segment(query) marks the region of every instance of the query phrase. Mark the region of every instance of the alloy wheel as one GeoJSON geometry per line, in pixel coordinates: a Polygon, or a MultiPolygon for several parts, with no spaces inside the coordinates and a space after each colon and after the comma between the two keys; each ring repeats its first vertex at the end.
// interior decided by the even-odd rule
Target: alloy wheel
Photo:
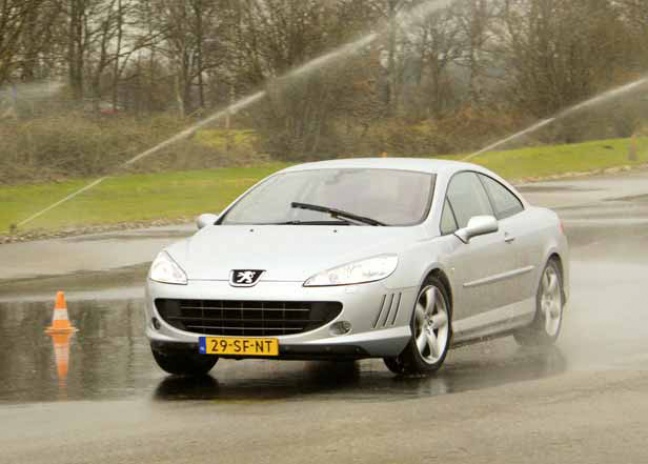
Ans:
{"type": "Polygon", "coordinates": [[[560,284],[560,278],[554,266],[547,266],[543,274],[541,285],[540,308],[544,321],[544,327],[548,336],[552,337],[556,336],[560,328],[562,313],[562,298],[560,284]]]}
{"type": "Polygon", "coordinates": [[[421,357],[427,364],[436,364],[445,354],[449,339],[448,307],[445,298],[436,286],[431,285],[426,287],[420,292],[415,309],[414,331],[416,346],[421,357]]]}

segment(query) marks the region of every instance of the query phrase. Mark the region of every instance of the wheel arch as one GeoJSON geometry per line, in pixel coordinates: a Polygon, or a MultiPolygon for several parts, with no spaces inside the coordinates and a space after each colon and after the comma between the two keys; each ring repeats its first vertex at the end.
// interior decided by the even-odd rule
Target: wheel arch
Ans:
{"type": "Polygon", "coordinates": [[[452,288],[449,280],[447,276],[444,271],[439,268],[436,268],[430,272],[427,276],[433,276],[439,279],[443,284],[447,293],[448,299],[449,297],[450,310],[452,310],[453,304],[453,299],[452,288]]]}
{"type": "Polygon", "coordinates": [[[449,301],[451,311],[453,307],[453,297],[452,286],[449,278],[442,265],[436,264],[427,269],[423,276],[422,280],[419,284],[419,288],[423,286],[424,282],[431,276],[435,277],[441,281],[444,286],[447,293],[449,301]]]}
{"type": "Polygon", "coordinates": [[[567,302],[568,294],[567,288],[566,281],[567,276],[565,272],[565,265],[561,256],[558,251],[553,250],[549,255],[546,261],[546,264],[553,260],[558,265],[560,276],[562,292],[563,299],[565,303],[567,302]]]}

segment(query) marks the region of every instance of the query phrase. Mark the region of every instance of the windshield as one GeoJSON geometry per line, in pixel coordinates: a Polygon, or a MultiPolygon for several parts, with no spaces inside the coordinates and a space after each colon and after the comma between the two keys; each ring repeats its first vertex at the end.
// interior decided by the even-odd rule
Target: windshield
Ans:
{"type": "Polygon", "coordinates": [[[407,171],[378,169],[324,169],[284,173],[271,177],[246,195],[227,212],[220,223],[225,224],[266,224],[309,223],[313,224],[344,223],[345,217],[333,218],[330,213],[308,209],[295,208],[291,203],[296,202],[331,208],[374,220],[389,226],[406,226],[421,223],[425,218],[430,206],[435,176],[431,174],[407,171]]]}

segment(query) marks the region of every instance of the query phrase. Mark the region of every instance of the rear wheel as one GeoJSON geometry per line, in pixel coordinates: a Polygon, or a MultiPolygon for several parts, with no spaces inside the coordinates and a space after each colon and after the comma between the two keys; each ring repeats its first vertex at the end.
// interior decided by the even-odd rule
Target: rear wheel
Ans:
{"type": "Polygon", "coordinates": [[[451,336],[451,312],[448,295],[444,285],[438,278],[430,275],[426,280],[419,293],[411,321],[412,333],[412,338],[402,353],[397,357],[384,359],[386,366],[393,372],[400,374],[428,374],[434,372],[440,368],[446,357],[451,336]]]}
{"type": "Polygon", "coordinates": [[[205,355],[182,350],[161,350],[156,348],[152,350],[153,356],[159,367],[168,373],[175,375],[186,376],[192,376],[197,377],[206,375],[214,366],[218,360],[218,357],[205,355]]]}
{"type": "Polygon", "coordinates": [[[546,265],[541,278],[536,295],[536,314],[534,320],[530,325],[515,332],[514,337],[519,344],[525,346],[544,346],[553,344],[558,338],[562,324],[564,301],[562,276],[559,264],[555,259],[551,259],[546,265]]]}

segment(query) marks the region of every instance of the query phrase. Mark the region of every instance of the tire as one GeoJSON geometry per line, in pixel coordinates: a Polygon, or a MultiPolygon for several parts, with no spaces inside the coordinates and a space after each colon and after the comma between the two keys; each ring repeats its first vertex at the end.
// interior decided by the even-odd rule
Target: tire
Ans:
{"type": "Polygon", "coordinates": [[[447,291],[443,283],[437,277],[429,276],[424,283],[418,295],[411,322],[412,337],[405,349],[398,357],[384,359],[385,365],[393,372],[397,374],[405,374],[424,375],[433,373],[441,367],[447,355],[452,333],[451,326],[451,309],[447,291]]]}
{"type": "Polygon", "coordinates": [[[152,349],[153,357],[160,368],[170,374],[181,376],[189,376],[196,377],[205,376],[214,366],[218,360],[217,356],[204,355],[181,350],[167,350],[152,349]]]}
{"type": "Polygon", "coordinates": [[[403,360],[401,355],[396,357],[390,357],[382,358],[387,368],[392,372],[401,375],[406,374],[405,362],[404,364],[403,360]]]}
{"type": "Polygon", "coordinates": [[[551,258],[543,270],[536,294],[536,311],[534,319],[530,325],[515,332],[514,337],[520,346],[548,346],[554,344],[561,331],[564,308],[564,302],[563,281],[560,266],[556,259],[551,258]]]}

